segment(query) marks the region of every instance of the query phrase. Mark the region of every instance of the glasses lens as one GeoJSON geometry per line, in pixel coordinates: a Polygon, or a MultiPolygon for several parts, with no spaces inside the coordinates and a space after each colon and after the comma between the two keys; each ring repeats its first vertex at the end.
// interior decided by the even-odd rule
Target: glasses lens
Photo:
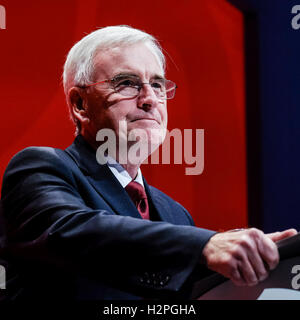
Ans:
{"type": "Polygon", "coordinates": [[[139,94],[140,82],[139,78],[137,77],[131,76],[122,75],[115,77],[112,81],[115,91],[125,96],[131,97],[135,96],[139,94]]]}
{"type": "Polygon", "coordinates": [[[177,86],[176,85],[173,81],[169,80],[166,80],[166,99],[170,99],[174,98],[177,86]]]}
{"type": "MultiPolygon", "coordinates": [[[[132,97],[138,96],[143,84],[139,77],[128,75],[119,75],[114,78],[111,81],[115,91],[123,95],[123,96],[132,97]]],[[[171,99],[175,96],[176,84],[172,81],[164,79],[154,79],[149,83],[153,91],[159,99],[171,99]]]]}
{"type": "Polygon", "coordinates": [[[159,79],[151,82],[151,86],[157,97],[161,99],[172,99],[175,95],[176,85],[173,81],[164,79],[159,79]]]}
{"type": "Polygon", "coordinates": [[[155,79],[151,81],[150,84],[157,97],[161,98],[165,98],[166,94],[166,88],[165,84],[166,80],[164,79],[155,79]]]}

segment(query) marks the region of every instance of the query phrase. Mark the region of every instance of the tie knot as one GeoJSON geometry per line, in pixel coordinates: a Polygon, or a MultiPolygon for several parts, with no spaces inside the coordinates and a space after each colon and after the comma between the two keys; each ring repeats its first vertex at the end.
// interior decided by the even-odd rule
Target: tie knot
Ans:
{"type": "Polygon", "coordinates": [[[142,185],[135,181],[131,181],[125,188],[125,189],[130,196],[133,200],[138,201],[142,199],[147,199],[146,193],[142,185]]]}

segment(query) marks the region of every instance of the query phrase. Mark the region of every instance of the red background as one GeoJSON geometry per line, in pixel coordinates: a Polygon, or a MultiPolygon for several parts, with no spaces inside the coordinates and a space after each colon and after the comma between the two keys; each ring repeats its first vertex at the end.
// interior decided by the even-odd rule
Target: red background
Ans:
{"type": "Polygon", "coordinates": [[[131,1],[74,0],[20,1],[2,0],[1,5],[5,6],[7,15],[7,30],[0,30],[0,99],[1,103],[0,152],[0,174],[1,178],[10,158],[19,150],[29,145],[44,145],[64,148],[71,144],[74,137],[74,127],[69,119],[61,82],[62,68],[66,54],[73,44],[85,35],[99,27],[110,25],[124,24],[145,30],[158,38],[166,52],[167,58],[167,77],[177,83],[179,88],[175,99],[168,103],[169,119],[169,130],[174,128],[187,129],[205,129],[205,164],[203,174],[196,176],[185,176],[185,165],[146,165],[142,167],[143,173],[149,183],[161,189],[182,204],[189,210],[198,226],[213,229],[228,229],[247,225],[247,190],[246,171],[243,30],[243,18],[240,12],[224,0],[189,0],[178,2],[173,0],[131,1]]]}

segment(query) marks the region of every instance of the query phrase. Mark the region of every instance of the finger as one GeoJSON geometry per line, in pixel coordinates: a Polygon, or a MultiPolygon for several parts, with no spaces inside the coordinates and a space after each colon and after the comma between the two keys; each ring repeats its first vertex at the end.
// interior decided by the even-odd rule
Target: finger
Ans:
{"type": "Polygon", "coordinates": [[[247,259],[244,258],[245,262],[245,267],[246,272],[251,272],[248,276],[250,279],[250,281],[248,277],[248,283],[254,284],[267,278],[269,268],[266,266],[262,256],[261,256],[258,245],[259,239],[265,237],[262,231],[255,228],[251,228],[246,231],[248,237],[249,237],[247,241],[243,240],[243,246],[246,251],[243,251],[247,254],[247,259]],[[257,279],[251,274],[252,269],[255,274],[257,279]],[[249,265],[247,265],[250,264],[250,268],[249,265]]]}
{"type": "Polygon", "coordinates": [[[242,276],[240,271],[238,267],[237,269],[235,269],[232,273],[230,277],[230,280],[237,286],[247,286],[247,282],[245,280],[242,276]]]}
{"type": "Polygon", "coordinates": [[[259,280],[251,262],[248,260],[250,250],[248,253],[248,256],[246,252],[245,251],[242,255],[242,259],[239,261],[238,265],[238,269],[239,269],[242,276],[242,277],[248,286],[252,286],[257,284],[259,280]]]}
{"type": "Polygon", "coordinates": [[[272,241],[276,242],[295,235],[298,233],[297,230],[292,228],[293,229],[288,229],[284,231],[280,232],[277,232],[266,234],[272,241]]]}
{"type": "Polygon", "coordinates": [[[257,245],[259,252],[259,253],[262,258],[266,263],[270,269],[271,270],[275,269],[279,261],[279,255],[278,250],[276,245],[270,238],[265,235],[264,235],[259,238],[261,239],[257,239],[257,245]]]}
{"type": "Polygon", "coordinates": [[[265,280],[268,276],[268,268],[262,259],[258,251],[258,248],[255,248],[255,249],[249,252],[248,254],[248,258],[251,264],[254,271],[259,282],[265,280]]]}
{"type": "Polygon", "coordinates": [[[219,256],[219,258],[217,266],[218,267],[211,269],[221,274],[227,278],[229,278],[235,285],[240,286],[246,286],[247,284],[242,276],[241,272],[240,272],[238,264],[239,264],[239,260],[237,259],[231,254],[226,253],[225,255],[224,252],[220,258],[219,256]]]}

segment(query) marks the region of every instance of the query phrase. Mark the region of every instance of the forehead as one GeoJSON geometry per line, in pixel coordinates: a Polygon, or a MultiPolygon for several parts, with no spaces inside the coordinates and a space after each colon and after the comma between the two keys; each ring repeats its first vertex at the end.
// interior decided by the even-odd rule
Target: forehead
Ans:
{"type": "Polygon", "coordinates": [[[100,80],[105,77],[109,79],[120,73],[127,73],[135,74],[142,78],[151,78],[159,76],[163,78],[164,73],[158,56],[144,43],[138,43],[136,44],[119,47],[111,48],[101,51],[96,54],[94,59],[95,73],[96,80],[100,80]]]}

